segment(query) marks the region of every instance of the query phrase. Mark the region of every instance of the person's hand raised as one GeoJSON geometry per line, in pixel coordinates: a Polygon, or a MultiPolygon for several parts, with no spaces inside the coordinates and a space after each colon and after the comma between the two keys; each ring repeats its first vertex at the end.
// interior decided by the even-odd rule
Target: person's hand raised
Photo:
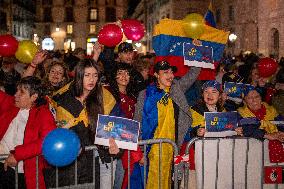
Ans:
{"type": "Polygon", "coordinates": [[[47,51],[41,51],[37,52],[32,61],[31,64],[33,64],[33,66],[36,66],[41,63],[47,58],[47,53],[48,55],[47,51]]]}
{"type": "Polygon", "coordinates": [[[99,56],[103,49],[103,45],[101,44],[97,41],[94,45],[93,48],[93,59],[96,61],[98,61],[99,56]]]}

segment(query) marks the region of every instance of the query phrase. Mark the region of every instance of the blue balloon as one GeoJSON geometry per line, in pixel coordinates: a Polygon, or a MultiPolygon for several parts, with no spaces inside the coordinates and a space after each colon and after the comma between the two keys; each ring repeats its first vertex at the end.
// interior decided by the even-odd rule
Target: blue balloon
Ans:
{"type": "Polygon", "coordinates": [[[78,137],[73,131],[66,129],[61,128],[57,128],[49,133],[45,138],[43,142],[42,148],[42,152],[44,157],[48,162],[50,164],[58,167],[62,167],[71,164],[77,157],[79,153],[80,147],[80,141],[78,137]]]}

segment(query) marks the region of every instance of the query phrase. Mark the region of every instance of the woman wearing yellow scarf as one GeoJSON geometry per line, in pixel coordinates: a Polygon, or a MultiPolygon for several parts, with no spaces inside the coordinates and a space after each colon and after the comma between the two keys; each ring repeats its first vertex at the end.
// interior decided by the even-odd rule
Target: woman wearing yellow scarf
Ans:
{"type": "MultiPolygon", "coordinates": [[[[56,103],[56,119],[60,124],[61,127],[74,131],[78,136],[80,140],[82,151],[77,160],[77,174],[78,184],[91,183],[94,176],[90,172],[94,166],[97,173],[95,178],[96,186],[101,189],[109,189],[113,182],[110,177],[111,173],[111,157],[116,158],[119,150],[113,139],[110,139],[110,148],[98,145],[99,158],[93,156],[93,151],[84,151],[85,146],[93,145],[95,136],[98,114],[107,114],[118,116],[120,112],[115,100],[111,93],[102,86],[99,81],[101,73],[97,64],[90,59],[84,59],[79,62],[75,69],[75,77],[73,82],[63,88],[54,95],[53,99],[56,103]],[[93,164],[93,158],[95,158],[95,164],[93,164]]],[[[75,184],[75,162],[70,165],[60,168],[58,174],[59,186],[69,186],[75,184]]],[[[46,178],[45,178],[47,187],[55,187],[55,169],[48,169],[46,172],[46,178]]],[[[115,160],[114,162],[114,171],[115,169],[115,160]]]]}
{"type": "MultiPolygon", "coordinates": [[[[155,64],[154,69],[154,75],[156,79],[155,84],[149,86],[144,90],[140,92],[135,109],[134,119],[142,122],[141,133],[142,131],[142,139],[145,140],[149,139],[166,138],[176,141],[180,147],[185,135],[192,122],[192,118],[190,112],[188,111],[189,107],[184,94],[190,86],[194,83],[200,72],[200,68],[191,68],[190,72],[189,72],[179,80],[174,80],[174,72],[176,71],[176,67],[171,66],[167,61],[160,61],[155,64]]],[[[161,173],[162,177],[158,179],[159,173],[159,144],[155,144],[147,148],[147,156],[149,164],[147,184],[146,189],[154,189],[159,188],[159,183],[162,189],[166,189],[171,188],[171,170],[173,158],[173,148],[168,144],[162,144],[161,167],[161,173]]]]}
{"type": "Polygon", "coordinates": [[[243,133],[245,137],[253,137],[261,140],[268,139],[269,141],[268,145],[270,161],[273,163],[284,163],[284,149],[282,144],[284,141],[284,127],[283,120],[284,120],[282,116],[278,114],[274,107],[268,105],[268,104],[261,101],[261,97],[257,90],[251,85],[246,85],[244,91],[244,96],[245,106],[238,109],[239,114],[243,118],[239,121],[243,129],[243,133]],[[275,124],[276,122],[281,124],[275,124]]]}
{"type": "Polygon", "coordinates": [[[274,107],[269,105],[261,100],[261,97],[257,90],[251,85],[246,85],[244,88],[244,99],[245,105],[237,110],[241,117],[240,124],[243,129],[243,133],[245,137],[253,137],[259,139],[277,140],[283,143],[284,139],[284,125],[279,124],[277,125],[272,121],[283,121],[284,119],[277,112],[274,107]]]}

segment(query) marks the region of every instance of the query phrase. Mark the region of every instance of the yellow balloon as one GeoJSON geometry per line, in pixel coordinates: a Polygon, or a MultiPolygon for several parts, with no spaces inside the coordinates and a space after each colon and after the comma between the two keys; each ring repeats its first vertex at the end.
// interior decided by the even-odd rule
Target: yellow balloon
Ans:
{"type": "Polygon", "coordinates": [[[192,13],[188,15],[183,19],[184,23],[183,28],[187,36],[194,39],[198,39],[204,32],[204,19],[202,15],[196,13],[192,13]]]}
{"type": "Polygon", "coordinates": [[[38,46],[37,48],[36,44],[29,40],[24,40],[19,42],[19,45],[15,55],[18,60],[24,63],[29,64],[33,59],[38,50],[38,46]]]}

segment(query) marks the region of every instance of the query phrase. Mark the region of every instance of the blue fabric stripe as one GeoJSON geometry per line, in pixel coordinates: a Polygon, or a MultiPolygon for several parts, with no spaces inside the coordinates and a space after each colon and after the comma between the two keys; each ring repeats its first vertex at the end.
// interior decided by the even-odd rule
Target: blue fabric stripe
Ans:
{"type": "Polygon", "coordinates": [[[144,104],[142,120],[142,129],[141,127],[142,135],[142,140],[153,139],[154,135],[154,133],[158,125],[158,113],[157,102],[164,96],[165,92],[162,90],[157,89],[156,85],[151,85],[147,87],[146,92],[146,96],[144,104]]]}
{"type": "MultiPolygon", "coordinates": [[[[135,163],[134,166],[132,173],[130,177],[130,189],[143,189],[144,187],[144,166],[140,166],[139,163],[135,163]]],[[[146,168],[146,179],[148,176],[148,168],[146,168]]]]}
{"type": "Polygon", "coordinates": [[[211,10],[207,10],[205,17],[205,20],[208,25],[212,27],[216,28],[216,24],[213,12],[211,10]]]}
{"type": "MultiPolygon", "coordinates": [[[[153,49],[154,49],[157,56],[183,56],[183,43],[187,43],[192,42],[192,39],[187,37],[182,37],[159,34],[161,35],[154,36],[153,39],[153,49]]],[[[212,42],[206,41],[202,41],[201,39],[203,47],[204,46],[208,46],[213,48],[213,59],[214,61],[218,61],[222,58],[225,45],[223,44],[212,42]]]]}
{"type": "MultiPolygon", "coordinates": [[[[275,117],[274,121],[284,121],[284,117],[279,114],[277,117],[275,117]]],[[[284,132],[284,124],[278,124],[277,127],[278,130],[282,132],[284,132]]]]}

